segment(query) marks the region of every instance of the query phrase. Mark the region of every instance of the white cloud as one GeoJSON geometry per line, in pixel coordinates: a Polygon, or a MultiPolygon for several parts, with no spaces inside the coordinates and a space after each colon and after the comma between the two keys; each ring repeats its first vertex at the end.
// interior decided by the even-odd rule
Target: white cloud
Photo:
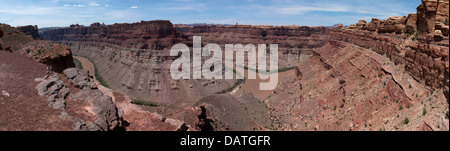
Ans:
{"type": "Polygon", "coordinates": [[[131,6],[130,8],[134,9],[138,8],[138,6],[131,6]]]}
{"type": "Polygon", "coordinates": [[[92,3],[89,4],[89,6],[93,6],[98,7],[100,6],[100,4],[92,2],[92,3]]]}
{"type": "Polygon", "coordinates": [[[221,24],[232,24],[239,23],[237,19],[235,18],[227,18],[229,19],[213,20],[191,20],[192,23],[206,23],[210,24],[208,23],[221,24]]]}

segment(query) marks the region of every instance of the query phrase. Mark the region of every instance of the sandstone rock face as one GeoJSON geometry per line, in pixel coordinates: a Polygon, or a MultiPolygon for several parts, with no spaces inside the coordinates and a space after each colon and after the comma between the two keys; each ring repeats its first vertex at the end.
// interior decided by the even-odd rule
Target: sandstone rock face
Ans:
{"type": "Polygon", "coordinates": [[[447,0],[439,0],[437,8],[436,17],[436,21],[440,22],[445,23],[445,21],[447,21],[447,25],[448,27],[449,13],[449,1],[447,0]]]}
{"type": "Polygon", "coordinates": [[[40,39],[40,38],[37,25],[30,25],[26,26],[19,26],[15,28],[17,28],[21,30],[21,31],[27,35],[29,35],[34,39],[40,39]]]}
{"type": "Polygon", "coordinates": [[[357,22],[355,28],[360,29],[362,29],[366,27],[367,26],[367,22],[364,20],[359,20],[358,23],[357,22]]]}
{"type": "Polygon", "coordinates": [[[418,29],[423,32],[430,33],[434,33],[435,28],[435,24],[438,22],[445,22],[446,19],[448,23],[449,13],[449,1],[447,0],[422,0],[422,4],[417,7],[418,22],[417,23],[418,29]]]}
{"type": "Polygon", "coordinates": [[[440,30],[443,35],[448,36],[449,34],[449,26],[444,24],[445,23],[439,22],[437,23],[436,24],[436,30],[440,30]]]}
{"type": "Polygon", "coordinates": [[[442,41],[444,38],[444,36],[441,30],[435,30],[434,35],[434,41],[442,41]]]}
{"type": "Polygon", "coordinates": [[[344,25],[342,24],[337,24],[331,27],[334,28],[343,29],[344,27],[344,25]]]}
{"type": "Polygon", "coordinates": [[[416,32],[417,28],[417,14],[413,13],[410,13],[407,18],[406,29],[407,31],[406,32],[410,33],[414,33],[415,30],[416,32]]]}

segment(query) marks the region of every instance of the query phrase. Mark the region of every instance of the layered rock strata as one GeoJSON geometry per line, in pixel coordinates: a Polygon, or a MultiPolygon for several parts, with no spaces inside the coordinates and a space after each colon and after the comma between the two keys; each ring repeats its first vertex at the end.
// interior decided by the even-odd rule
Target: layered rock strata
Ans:
{"type": "Polygon", "coordinates": [[[360,46],[364,48],[371,49],[381,55],[385,55],[397,64],[404,66],[407,72],[417,80],[435,89],[443,88],[447,93],[449,88],[449,67],[448,22],[448,0],[422,0],[422,4],[417,7],[417,14],[409,14],[408,17],[390,17],[389,19],[381,21],[374,18],[369,24],[362,21],[345,29],[330,29],[332,39],[348,42],[360,46]]]}
{"type": "Polygon", "coordinates": [[[197,26],[175,25],[175,29],[186,35],[190,38],[193,36],[202,36],[202,43],[205,45],[209,43],[215,43],[220,45],[223,49],[225,44],[253,44],[256,46],[259,44],[278,44],[279,58],[283,62],[279,61],[279,68],[293,67],[298,63],[301,58],[300,55],[310,55],[312,49],[321,47],[328,42],[328,29],[322,26],[317,27],[299,26],[283,26],[249,25],[235,25],[231,26],[219,25],[203,25],[197,26]]]}

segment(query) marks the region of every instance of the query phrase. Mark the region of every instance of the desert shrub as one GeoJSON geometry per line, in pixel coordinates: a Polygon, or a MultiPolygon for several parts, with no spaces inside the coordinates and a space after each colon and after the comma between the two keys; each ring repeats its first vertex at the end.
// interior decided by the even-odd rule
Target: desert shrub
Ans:
{"type": "Polygon", "coordinates": [[[134,101],[131,103],[138,105],[145,106],[158,107],[158,105],[148,101],[132,100],[134,101]]]}
{"type": "Polygon", "coordinates": [[[410,122],[408,118],[406,116],[403,122],[403,124],[408,124],[410,122]]]}
{"type": "Polygon", "coordinates": [[[413,41],[418,40],[419,36],[423,35],[421,34],[423,33],[419,30],[415,32],[413,37],[412,38],[413,41]]]}

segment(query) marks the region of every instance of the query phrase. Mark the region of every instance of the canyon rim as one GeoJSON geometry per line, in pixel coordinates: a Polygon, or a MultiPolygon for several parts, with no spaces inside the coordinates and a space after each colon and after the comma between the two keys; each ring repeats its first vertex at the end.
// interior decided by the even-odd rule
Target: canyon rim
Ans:
{"type": "MultiPolygon", "coordinates": [[[[141,20],[138,6],[130,6],[123,9],[128,13],[138,13],[127,17],[133,19],[129,21],[120,15],[110,15],[124,20],[107,24],[99,22],[110,21],[99,16],[80,21],[69,17],[60,21],[67,24],[43,28],[33,25],[20,24],[13,20],[0,18],[0,46],[0,131],[449,131],[449,0],[414,0],[413,12],[389,16],[374,18],[374,13],[359,10],[359,22],[341,24],[337,22],[332,26],[264,25],[231,23],[217,24],[202,23],[180,24],[177,15],[181,16],[188,12],[195,14],[208,9],[189,9],[185,7],[168,7],[174,12],[174,16],[165,16],[166,20],[135,21],[141,20]]],[[[273,20],[289,18],[314,13],[321,15],[355,13],[350,10],[330,10],[327,5],[314,7],[298,2],[294,6],[306,5],[301,7],[263,7],[272,12],[261,12],[273,20]]],[[[59,5],[65,9],[83,9],[94,17],[99,11],[120,7],[102,3],[82,4],[63,4],[59,2],[52,2],[47,5],[59,5]]],[[[1,11],[7,18],[41,14],[28,14],[15,11],[1,11]]],[[[148,2],[157,6],[165,4],[148,2]]],[[[392,10],[383,7],[376,10],[392,10]]]]}

